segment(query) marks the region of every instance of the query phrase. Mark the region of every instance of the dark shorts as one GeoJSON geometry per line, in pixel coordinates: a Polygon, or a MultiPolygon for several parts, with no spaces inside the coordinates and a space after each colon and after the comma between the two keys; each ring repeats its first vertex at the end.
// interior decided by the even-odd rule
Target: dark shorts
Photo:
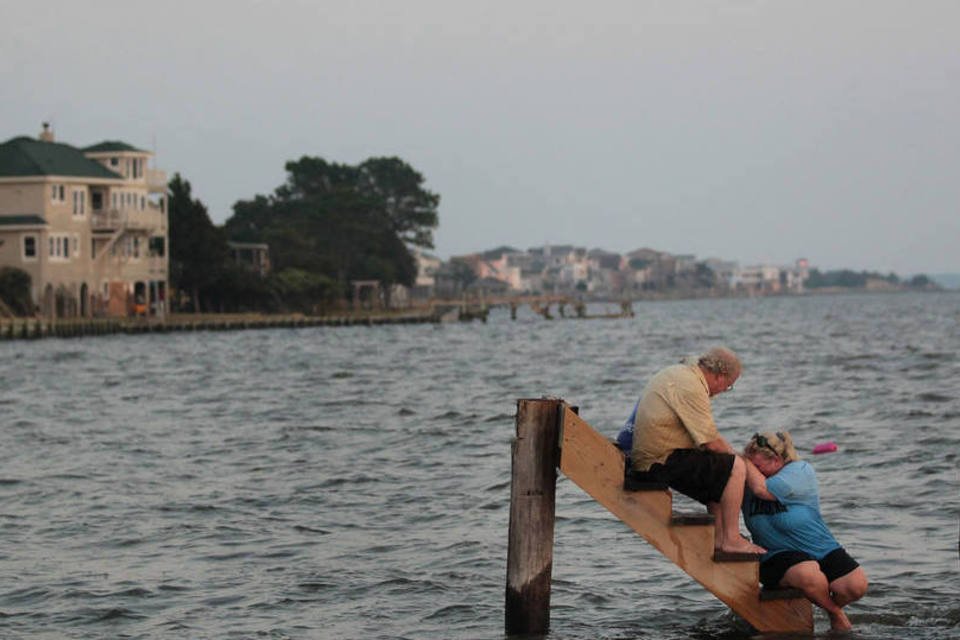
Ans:
{"type": "Polygon", "coordinates": [[[733,467],[735,456],[727,453],[719,453],[701,449],[678,449],[673,452],[663,464],[655,464],[646,472],[633,471],[632,475],[637,479],[653,482],[664,482],[670,487],[704,504],[719,502],[730,476],[733,467]]]}
{"type": "MultiPolygon", "coordinates": [[[[789,568],[801,562],[816,560],[813,556],[801,551],[783,551],[762,562],[760,566],[760,582],[767,588],[778,588],[783,577],[789,568]]],[[[831,552],[817,562],[829,583],[854,571],[860,565],[841,547],[831,552]]]]}

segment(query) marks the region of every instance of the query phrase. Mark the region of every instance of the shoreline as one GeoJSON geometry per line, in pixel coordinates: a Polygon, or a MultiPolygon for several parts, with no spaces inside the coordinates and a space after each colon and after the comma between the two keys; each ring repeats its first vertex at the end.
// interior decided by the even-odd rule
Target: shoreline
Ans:
{"type": "MultiPolygon", "coordinates": [[[[77,318],[53,320],[40,318],[0,318],[0,341],[88,337],[108,335],[209,331],[225,331],[285,328],[367,326],[455,322],[467,322],[477,318],[486,323],[486,308],[509,306],[509,296],[486,302],[476,298],[464,300],[434,301],[425,305],[392,311],[344,311],[334,314],[317,315],[291,314],[235,313],[171,314],[165,318],[77,318]]],[[[625,299],[585,298],[585,303],[604,304],[620,304],[626,300],[631,303],[715,299],[752,299],[831,296],[850,294],[882,295],[916,293],[960,294],[960,290],[952,289],[921,290],[915,289],[884,290],[831,288],[795,293],[692,295],[688,292],[672,294],[650,294],[625,299]]],[[[578,317],[571,315],[565,319],[592,319],[599,316],[578,317]]],[[[611,317],[625,317],[613,313],[611,317]]]]}

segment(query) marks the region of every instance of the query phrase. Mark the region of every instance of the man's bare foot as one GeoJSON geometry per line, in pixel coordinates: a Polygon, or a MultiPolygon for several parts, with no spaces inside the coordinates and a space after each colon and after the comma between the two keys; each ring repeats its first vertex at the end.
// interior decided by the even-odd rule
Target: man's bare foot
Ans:
{"type": "Polygon", "coordinates": [[[849,631],[853,628],[851,623],[843,611],[840,611],[835,614],[828,612],[831,624],[831,630],[834,631],[844,632],[849,631]]]}
{"type": "Polygon", "coordinates": [[[750,542],[738,536],[737,539],[723,543],[715,550],[727,553],[741,553],[762,554],[766,553],[766,549],[750,542]]]}

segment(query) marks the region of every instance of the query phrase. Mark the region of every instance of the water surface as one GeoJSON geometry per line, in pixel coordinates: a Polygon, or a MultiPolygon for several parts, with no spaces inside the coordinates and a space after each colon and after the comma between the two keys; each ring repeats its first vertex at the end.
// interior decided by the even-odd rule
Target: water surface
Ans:
{"type": "MultiPolygon", "coordinates": [[[[227,333],[186,333],[0,343],[0,461],[0,554],[5,580],[0,589],[0,637],[13,638],[502,638],[511,441],[516,398],[554,395],[579,405],[586,421],[613,435],[655,370],[716,343],[739,351],[746,367],[734,391],[714,400],[720,430],[737,446],[759,429],[788,428],[803,452],[826,439],[839,443],[839,453],[808,458],[818,471],[826,520],[872,581],[869,596],[847,609],[861,639],[960,638],[958,541],[960,418],[960,295],[900,294],[637,303],[635,319],[546,321],[524,309],[514,323],[506,311],[494,311],[488,324],[284,329],[227,333]]],[[[563,477],[558,489],[551,639],[748,638],[751,634],[726,608],[563,477]]],[[[826,618],[817,612],[817,630],[826,630],[826,618]]]]}

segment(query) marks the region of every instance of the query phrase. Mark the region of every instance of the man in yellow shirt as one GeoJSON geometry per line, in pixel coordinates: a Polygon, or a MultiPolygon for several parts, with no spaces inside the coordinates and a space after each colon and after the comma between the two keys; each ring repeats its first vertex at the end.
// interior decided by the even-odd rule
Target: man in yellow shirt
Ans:
{"type": "Polygon", "coordinates": [[[736,353],[724,347],[715,347],[695,360],[667,367],[655,375],[646,386],[635,410],[631,456],[632,474],[636,479],[664,482],[672,488],[704,504],[715,517],[715,546],[718,551],[729,553],[764,553],[765,549],[749,542],[740,535],[739,516],[746,475],[744,462],[718,431],[712,416],[710,398],[731,389],[740,375],[741,365],[736,353]]]}

